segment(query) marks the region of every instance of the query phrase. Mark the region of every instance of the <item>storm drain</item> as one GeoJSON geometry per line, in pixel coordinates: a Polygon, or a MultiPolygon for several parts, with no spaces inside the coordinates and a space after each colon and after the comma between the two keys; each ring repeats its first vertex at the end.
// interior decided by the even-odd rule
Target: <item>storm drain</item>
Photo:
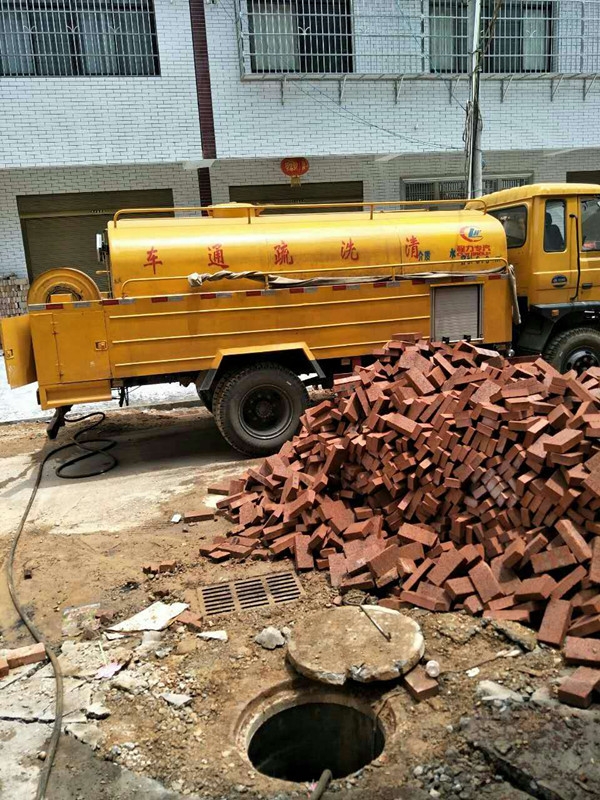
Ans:
{"type": "Polygon", "coordinates": [[[304,593],[297,575],[290,571],[283,571],[225,583],[220,583],[199,588],[199,596],[201,608],[201,613],[208,616],[266,606],[271,606],[290,602],[296,600],[304,593]]]}

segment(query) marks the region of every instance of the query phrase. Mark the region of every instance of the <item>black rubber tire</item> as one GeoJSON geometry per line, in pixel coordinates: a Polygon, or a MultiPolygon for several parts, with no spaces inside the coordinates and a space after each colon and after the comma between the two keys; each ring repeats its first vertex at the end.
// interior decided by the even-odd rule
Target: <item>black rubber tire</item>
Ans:
{"type": "Polygon", "coordinates": [[[591,366],[600,365],[600,331],[593,328],[576,328],[560,333],[550,341],[544,352],[544,359],[562,373],[568,372],[571,368],[575,368],[580,373],[591,366]],[[578,352],[582,352],[582,363],[580,369],[573,365],[572,360],[578,352]],[[585,357],[586,350],[590,353],[589,358],[585,357]]]}
{"type": "Polygon", "coordinates": [[[213,395],[213,412],[218,428],[228,443],[241,453],[251,456],[263,456],[275,453],[298,431],[300,417],[308,405],[308,394],[306,388],[294,372],[276,363],[266,362],[249,366],[219,380],[213,395]],[[253,419],[258,420],[258,425],[263,422],[258,413],[253,415],[254,404],[263,404],[258,408],[270,417],[264,420],[265,425],[273,418],[272,426],[263,430],[258,426],[253,427],[253,419]],[[270,401],[260,397],[262,391],[270,401]],[[273,408],[272,399],[280,408],[273,408]]]}

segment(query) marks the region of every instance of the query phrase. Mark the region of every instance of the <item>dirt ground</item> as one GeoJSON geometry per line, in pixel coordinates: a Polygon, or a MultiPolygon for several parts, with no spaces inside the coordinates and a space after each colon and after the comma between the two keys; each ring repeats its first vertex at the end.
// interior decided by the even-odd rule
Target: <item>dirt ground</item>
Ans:
{"type": "MultiPolygon", "coordinates": [[[[254,769],[246,754],[248,722],[285,692],[301,697],[319,690],[294,674],[285,659],[285,648],[265,651],[253,639],[266,625],[290,629],[333,602],[336,595],[323,573],[302,574],[303,596],[289,604],[207,617],[206,631],[226,630],[228,641],[206,641],[176,623],[155,644],[140,648],[141,635],[114,642],[100,640],[101,632],[84,625],[79,631],[63,630],[65,609],[95,603],[121,621],[157,600],[188,603],[192,611],[199,611],[198,586],[292,568],[288,561],[214,564],[198,556],[198,545],[227,529],[224,519],[187,525],[169,521],[174,513],[192,510],[205,501],[208,484],[238,473],[245,463],[222,441],[208,412],[193,408],[171,410],[121,410],[109,416],[97,435],[116,439],[117,468],[103,476],[75,481],[59,480],[49,464],[19,547],[14,569],[19,595],[36,623],[61,655],[74,700],[67,703],[66,728],[48,793],[55,800],[107,798],[268,798],[309,797],[310,786],[265,777],[254,769]],[[143,563],[176,560],[177,572],[152,578],[142,573],[143,563]],[[98,666],[113,659],[127,665],[111,680],[93,678],[98,666]],[[186,694],[193,699],[183,708],[172,707],[161,695],[167,692],[186,694]],[[110,713],[99,721],[86,711],[86,701],[100,702],[110,713]]],[[[369,707],[380,716],[387,738],[382,756],[355,775],[334,781],[324,797],[393,798],[578,798],[600,796],[600,776],[589,738],[598,735],[597,711],[578,712],[559,706],[554,698],[556,683],[566,672],[561,656],[549,648],[536,647],[533,635],[519,625],[502,631],[464,614],[435,615],[416,609],[407,613],[422,626],[427,658],[441,664],[440,695],[417,704],[397,682],[339,690],[340,697],[369,707]],[[478,685],[487,679],[515,691],[521,700],[483,699],[478,685]],[[558,746],[548,731],[561,732],[558,746]]],[[[51,709],[51,672],[33,672],[11,686],[0,680],[0,777],[0,797],[33,797],[44,739],[50,732],[48,715],[17,710],[34,687],[50,686],[46,706],[51,709]]],[[[29,492],[45,438],[41,423],[0,425],[0,552],[3,560],[29,492]]],[[[30,643],[29,636],[12,608],[3,582],[0,592],[1,648],[30,643]]],[[[73,430],[62,431],[57,444],[65,443],[73,430]]]]}

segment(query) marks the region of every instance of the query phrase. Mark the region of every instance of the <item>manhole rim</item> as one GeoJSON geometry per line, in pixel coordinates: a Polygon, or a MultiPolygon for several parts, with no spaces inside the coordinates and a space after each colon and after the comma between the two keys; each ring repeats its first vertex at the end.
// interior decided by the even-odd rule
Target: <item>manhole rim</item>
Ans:
{"type": "Polygon", "coordinates": [[[355,687],[327,685],[307,680],[295,679],[282,682],[263,691],[246,704],[237,718],[234,731],[234,740],[237,749],[246,764],[262,779],[297,787],[298,783],[268,776],[256,769],[247,754],[253,736],[266,721],[289,708],[308,704],[327,703],[349,707],[376,720],[384,739],[383,749],[373,763],[384,755],[396,731],[397,722],[395,714],[385,695],[375,699],[361,697],[355,687]]]}

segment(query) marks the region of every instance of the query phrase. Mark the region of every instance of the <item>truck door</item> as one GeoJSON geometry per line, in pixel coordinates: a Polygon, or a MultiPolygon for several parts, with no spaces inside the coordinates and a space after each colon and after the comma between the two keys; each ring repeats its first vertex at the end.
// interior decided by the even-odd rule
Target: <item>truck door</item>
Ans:
{"type": "Polygon", "coordinates": [[[578,300],[585,302],[600,301],[600,196],[580,198],[580,268],[578,300]]]}
{"type": "Polygon", "coordinates": [[[568,302],[574,297],[577,287],[577,257],[574,219],[571,215],[577,214],[576,198],[549,198],[541,197],[537,210],[537,228],[541,235],[537,237],[538,245],[537,253],[532,254],[535,262],[539,259],[539,266],[533,270],[534,280],[533,291],[530,300],[534,303],[557,303],[568,302]]]}

